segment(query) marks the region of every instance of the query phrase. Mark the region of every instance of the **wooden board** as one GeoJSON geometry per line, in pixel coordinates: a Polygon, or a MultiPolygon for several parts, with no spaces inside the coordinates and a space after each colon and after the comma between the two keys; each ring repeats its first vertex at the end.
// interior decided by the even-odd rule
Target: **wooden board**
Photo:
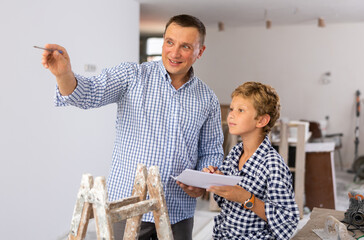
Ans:
{"type": "Polygon", "coordinates": [[[306,206],[310,208],[311,210],[315,207],[331,209],[335,209],[335,196],[333,178],[332,174],[331,153],[329,152],[310,152],[306,154],[305,190],[306,196],[306,206]]]}

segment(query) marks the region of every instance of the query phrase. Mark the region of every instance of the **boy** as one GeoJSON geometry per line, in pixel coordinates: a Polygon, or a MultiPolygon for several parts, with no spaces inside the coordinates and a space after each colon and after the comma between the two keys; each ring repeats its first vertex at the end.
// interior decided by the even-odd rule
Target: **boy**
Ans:
{"type": "Polygon", "coordinates": [[[295,202],[292,184],[292,177],[288,167],[282,158],[272,146],[267,135],[280,115],[280,108],[279,97],[272,87],[256,82],[247,82],[237,88],[232,94],[232,100],[230,106],[230,110],[227,120],[230,134],[241,136],[242,142],[237,144],[230,152],[219,168],[210,166],[202,171],[220,174],[241,176],[241,180],[236,186],[213,186],[206,190],[215,193],[214,197],[221,210],[220,214],[216,217],[213,232],[214,239],[289,239],[296,229],[299,219],[299,211],[295,202]]]}

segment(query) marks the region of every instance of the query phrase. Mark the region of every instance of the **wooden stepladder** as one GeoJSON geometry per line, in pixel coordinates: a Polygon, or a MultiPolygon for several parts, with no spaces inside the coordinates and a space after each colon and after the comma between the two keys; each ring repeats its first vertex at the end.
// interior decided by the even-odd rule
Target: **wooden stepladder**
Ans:
{"type": "Polygon", "coordinates": [[[97,240],[114,240],[113,227],[113,223],[127,219],[124,235],[124,240],[138,239],[141,223],[142,215],[148,212],[153,211],[158,239],[163,240],[173,240],[172,232],[163,189],[161,183],[158,167],[154,166],[150,167],[148,173],[145,165],[138,163],[137,172],[135,178],[133,191],[131,197],[122,199],[120,201],[108,202],[108,198],[105,181],[105,177],[98,177],[94,179],[89,173],[82,176],[81,185],[78,193],[71,224],[71,229],[67,240],[82,240],[85,238],[88,224],[90,219],[94,217],[96,226],[97,240]],[[150,199],[146,200],[147,192],[149,192],[150,199]]]}

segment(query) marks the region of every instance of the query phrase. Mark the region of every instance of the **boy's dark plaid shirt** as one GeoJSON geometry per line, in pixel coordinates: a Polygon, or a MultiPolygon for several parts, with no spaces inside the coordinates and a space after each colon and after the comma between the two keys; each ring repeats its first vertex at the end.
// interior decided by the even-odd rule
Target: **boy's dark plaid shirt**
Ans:
{"type": "Polygon", "coordinates": [[[268,220],[267,223],[252,211],[244,208],[241,204],[246,199],[242,199],[240,203],[229,201],[216,195],[214,196],[222,212],[214,218],[215,222],[213,233],[214,239],[280,239],[285,240],[290,238],[296,229],[299,219],[299,213],[297,205],[295,201],[292,183],[292,174],[282,158],[271,145],[267,136],[263,141],[256,151],[247,161],[240,172],[238,168],[239,164],[239,159],[243,151],[243,142],[234,146],[219,169],[226,175],[242,176],[242,180],[237,184],[252,193],[258,198],[265,202],[265,213],[268,220]]]}

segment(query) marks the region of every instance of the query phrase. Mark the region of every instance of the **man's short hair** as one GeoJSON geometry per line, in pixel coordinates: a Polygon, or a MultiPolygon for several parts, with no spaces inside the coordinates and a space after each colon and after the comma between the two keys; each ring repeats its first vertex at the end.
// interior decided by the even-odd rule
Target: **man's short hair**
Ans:
{"type": "Polygon", "coordinates": [[[164,33],[164,35],[168,27],[171,23],[174,23],[180,26],[185,27],[193,27],[197,29],[199,33],[200,37],[200,45],[203,47],[206,34],[206,29],[203,23],[197,18],[193,16],[185,14],[180,14],[182,15],[177,15],[172,17],[166,24],[164,33]]]}
{"type": "Polygon", "coordinates": [[[258,82],[245,82],[245,83],[236,88],[233,92],[231,96],[232,98],[238,96],[245,98],[252,99],[253,105],[257,112],[257,117],[266,114],[270,115],[270,120],[268,124],[263,128],[263,133],[268,134],[271,130],[277,120],[280,116],[280,100],[278,95],[274,88],[268,85],[263,84],[258,82]]]}

